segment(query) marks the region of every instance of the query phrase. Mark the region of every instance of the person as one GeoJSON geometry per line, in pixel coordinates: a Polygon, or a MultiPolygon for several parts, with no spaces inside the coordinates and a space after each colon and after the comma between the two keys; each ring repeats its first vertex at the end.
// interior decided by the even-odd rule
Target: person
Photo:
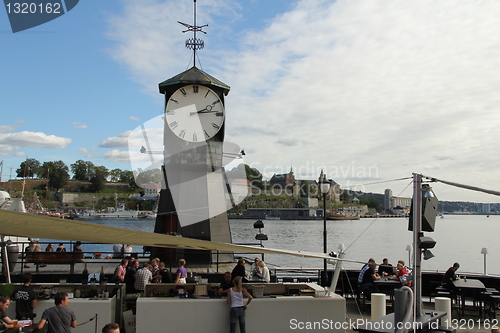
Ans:
{"type": "Polygon", "coordinates": [[[397,275],[388,277],[388,279],[401,281],[402,285],[406,285],[411,287],[412,283],[411,281],[408,281],[408,276],[410,275],[408,269],[405,268],[403,260],[399,260],[396,267],[396,274],[397,275]]]}
{"type": "Polygon", "coordinates": [[[120,333],[120,329],[118,324],[114,323],[107,323],[102,329],[102,333],[120,333]]]}
{"type": "Polygon", "coordinates": [[[48,245],[45,250],[45,252],[54,252],[54,248],[52,243],[48,244],[48,245]]]}
{"type": "Polygon", "coordinates": [[[236,324],[238,320],[239,322],[240,333],[246,333],[245,324],[245,312],[248,306],[252,299],[252,296],[242,286],[242,279],[239,275],[233,279],[234,286],[230,288],[227,297],[227,304],[231,305],[230,318],[230,333],[236,333],[236,324]],[[248,298],[246,304],[243,304],[243,296],[246,296],[248,298]]]}
{"type": "Polygon", "coordinates": [[[83,247],[81,241],[77,241],[75,244],[74,251],[77,252],[83,252],[83,247]]]}
{"type": "Polygon", "coordinates": [[[126,285],[126,292],[127,294],[132,293],[136,293],[136,290],[134,286],[135,283],[136,273],[139,268],[139,263],[138,261],[134,261],[132,266],[128,268],[127,269],[125,276],[124,281],[126,285]]]}
{"type": "Polygon", "coordinates": [[[128,263],[127,268],[133,267],[134,266],[135,258],[130,256],[131,257],[125,257],[128,259],[128,263]]]}
{"type": "Polygon", "coordinates": [[[124,258],[124,259],[121,260],[120,265],[117,266],[115,270],[113,275],[112,282],[119,283],[123,283],[125,279],[126,269],[126,268],[128,264],[128,260],[124,258]]]}
{"type": "Polygon", "coordinates": [[[114,244],[113,247],[113,258],[122,258],[123,256],[123,245],[121,244],[114,244]]]}
{"type": "Polygon", "coordinates": [[[252,265],[250,270],[251,278],[252,281],[260,281],[261,279],[260,277],[262,272],[261,272],[259,264],[260,260],[261,259],[257,257],[254,259],[254,263],[252,265]]]}
{"type": "Polygon", "coordinates": [[[220,285],[219,291],[219,295],[227,294],[228,293],[230,288],[234,287],[234,285],[232,281],[231,272],[227,271],[224,274],[224,280],[220,285]]]}
{"type": "Polygon", "coordinates": [[[180,259],[179,262],[179,268],[177,269],[175,283],[186,283],[187,271],[185,267],[186,262],[184,259],[180,259]]]}
{"type": "Polygon", "coordinates": [[[394,269],[393,265],[389,263],[388,258],[384,258],[381,265],[379,265],[378,272],[379,275],[382,276],[389,276],[394,275],[394,269]]]}
{"type": "Polygon", "coordinates": [[[265,261],[259,261],[259,265],[261,273],[260,277],[260,281],[263,282],[269,283],[270,281],[270,273],[268,268],[264,262],[265,261]]]}
{"type": "Polygon", "coordinates": [[[246,263],[245,259],[241,258],[240,257],[237,264],[232,271],[231,276],[232,274],[232,276],[233,281],[236,276],[240,276],[241,277],[243,282],[248,282],[247,278],[248,274],[246,271],[246,266],[245,268],[246,263]]]}
{"type": "Polygon", "coordinates": [[[56,252],[66,252],[66,250],[63,243],[60,243],[57,249],[56,248],[56,252]]]}
{"type": "Polygon", "coordinates": [[[153,275],[152,283],[160,283],[161,279],[161,275],[159,273],[160,269],[158,264],[159,260],[160,259],[155,258],[153,259],[151,259],[151,267],[152,277],[153,275]]]}
{"type": "Polygon", "coordinates": [[[33,320],[35,316],[33,311],[37,304],[37,299],[38,295],[31,286],[32,277],[32,273],[24,273],[22,277],[23,285],[18,289],[14,292],[13,297],[16,302],[16,319],[21,320],[33,320]]]}
{"type": "Polygon", "coordinates": [[[371,293],[376,292],[378,289],[375,284],[374,281],[378,280],[380,279],[380,275],[375,271],[376,265],[375,261],[370,260],[368,263],[368,268],[364,271],[361,282],[360,286],[360,290],[365,294],[368,300],[371,300],[371,293]]]}
{"type": "Polygon", "coordinates": [[[371,262],[375,262],[375,260],[374,258],[370,258],[366,264],[362,267],[358,276],[358,285],[361,285],[363,277],[365,272],[369,267],[369,263],[371,262]]]}
{"type": "Polygon", "coordinates": [[[152,278],[152,274],[150,270],[151,265],[147,262],[145,262],[142,269],[138,269],[136,272],[134,287],[136,291],[136,292],[143,293],[145,289],[146,284],[151,282],[152,278]]]}
{"type": "Polygon", "coordinates": [[[161,283],[172,283],[172,276],[170,270],[166,268],[165,263],[161,262],[158,264],[160,271],[159,269],[159,273],[161,277],[159,281],[161,283]]]}
{"type": "Polygon", "coordinates": [[[47,333],[71,333],[71,328],[76,328],[77,324],[76,317],[72,309],[68,308],[69,301],[68,294],[64,292],[58,292],[55,296],[55,306],[47,309],[43,313],[40,321],[32,332],[36,332],[40,330],[45,326],[46,322],[48,322],[48,326],[47,333]]]}
{"type": "Polygon", "coordinates": [[[132,253],[133,249],[131,246],[132,245],[126,245],[124,249],[123,250],[124,254],[126,255],[130,255],[132,253]]]}
{"type": "Polygon", "coordinates": [[[29,247],[29,251],[32,252],[41,252],[41,247],[39,243],[38,239],[31,239],[29,247]]]}
{"type": "Polygon", "coordinates": [[[460,266],[458,262],[455,262],[452,267],[449,268],[444,275],[441,284],[444,285],[450,289],[452,289],[455,287],[453,283],[453,281],[458,280],[458,276],[457,278],[456,273],[460,266]]]}
{"type": "MultiPolygon", "coordinates": [[[[10,299],[6,296],[0,296],[0,323],[4,322],[3,323],[4,328],[15,328],[13,324],[15,324],[13,320],[9,318],[5,312],[9,307],[10,303],[10,299]]],[[[24,324],[20,323],[15,327],[24,327],[24,324]]]]}

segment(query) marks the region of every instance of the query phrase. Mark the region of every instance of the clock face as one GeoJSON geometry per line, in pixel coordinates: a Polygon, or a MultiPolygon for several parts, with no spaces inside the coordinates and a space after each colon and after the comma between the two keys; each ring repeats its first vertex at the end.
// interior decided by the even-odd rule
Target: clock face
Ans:
{"type": "Polygon", "coordinates": [[[194,142],[202,142],[211,138],[217,134],[223,125],[225,114],[222,102],[216,93],[210,89],[202,85],[188,85],[179,89],[172,94],[167,102],[165,113],[166,124],[174,134],[185,141],[194,142]]]}

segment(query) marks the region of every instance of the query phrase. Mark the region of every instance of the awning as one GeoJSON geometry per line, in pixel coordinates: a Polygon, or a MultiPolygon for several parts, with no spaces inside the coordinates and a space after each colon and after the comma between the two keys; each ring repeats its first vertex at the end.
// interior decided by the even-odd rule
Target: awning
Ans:
{"type": "MultiPolygon", "coordinates": [[[[305,257],[323,259],[340,260],[321,253],[274,249],[215,242],[134,230],[90,223],[31,214],[0,210],[0,234],[7,236],[32,237],[40,238],[115,244],[126,244],[144,246],[207,250],[226,252],[238,252],[291,255],[299,257],[305,257]]],[[[341,259],[345,261],[364,263],[364,262],[341,259]]]]}

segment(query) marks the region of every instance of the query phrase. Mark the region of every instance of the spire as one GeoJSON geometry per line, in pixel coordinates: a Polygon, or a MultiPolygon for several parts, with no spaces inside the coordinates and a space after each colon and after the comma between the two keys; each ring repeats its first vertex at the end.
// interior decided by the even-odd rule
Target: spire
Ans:
{"type": "Polygon", "coordinates": [[[193,32],[193,38],[187,39],[185,43],[185,47],[193,50],[193,66],[196,67],[196,51],[204,48],[204,40],[196,38],[196,33],[199,32],[205,34],[207,33],[201,29],[208,26],[207,24],[200,26],[196,26],[196,0],[193,0],[194,6],[194,23],[195,24],[191,25],[178,21],[178,23],[188,28],[182,32],[184,33],[189,32],[193,32]]]}

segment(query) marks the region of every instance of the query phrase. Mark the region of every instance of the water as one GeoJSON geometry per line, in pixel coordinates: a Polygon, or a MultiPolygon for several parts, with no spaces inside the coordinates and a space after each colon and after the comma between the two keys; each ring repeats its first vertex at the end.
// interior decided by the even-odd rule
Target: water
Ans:
{"type": "MultiPolygon", "coordinates": [[[[446,215],[443,219],[436,219],[436,231],[432,233],[425,233],[437,242],[435,248],[431,250],[435,257],[422,262],[422,270],[444,271],[456,261],[461,265],[459,273],[474,272],[483,273],[484,256],[480,253],[483,247],[488,248],[487,263],[487,273],[500,275],[500,265],[496,265],[500,254],[500,216],[452,215],[446,215]]],[[[353,221],[327,221],[328,251],[337,251],[339,243],[344,243],[346,249],[346,259],[364,261],[373,256],[379,263],[386,256],[393,265],[400,259],[408,261],[407,245],[412,244],[412,232],[407,230],[407,218],[380,218],[378,219],[364,219],[353,221]]],[[[265,227],[261,231],[269,236],[269,240],[263,242],[264,246],[270,248],[319,252],[323,251],[323,221],[319,220],[264,220],[265,227]]],[[[319,268],[323,266],[322,259],[312,259],[283,255],[266,254],[264,260],[271,266],[319,268]]],[[[254,220],[230,220],[233,243],[258,243],[255,239],[258,229],[253,228],[254,220]]],[[[118,227],[153,232],[155,220],[89,220],[88,222],[118,227]]],[[[84,251],[112,254],[112,244],[86,245],[84,251]]],[[[344,263],[345,268],[359,268],[360,264],[344,263]]],[[[142,252],[142,247],[133,246],[135,252],[142,252]]]]}

